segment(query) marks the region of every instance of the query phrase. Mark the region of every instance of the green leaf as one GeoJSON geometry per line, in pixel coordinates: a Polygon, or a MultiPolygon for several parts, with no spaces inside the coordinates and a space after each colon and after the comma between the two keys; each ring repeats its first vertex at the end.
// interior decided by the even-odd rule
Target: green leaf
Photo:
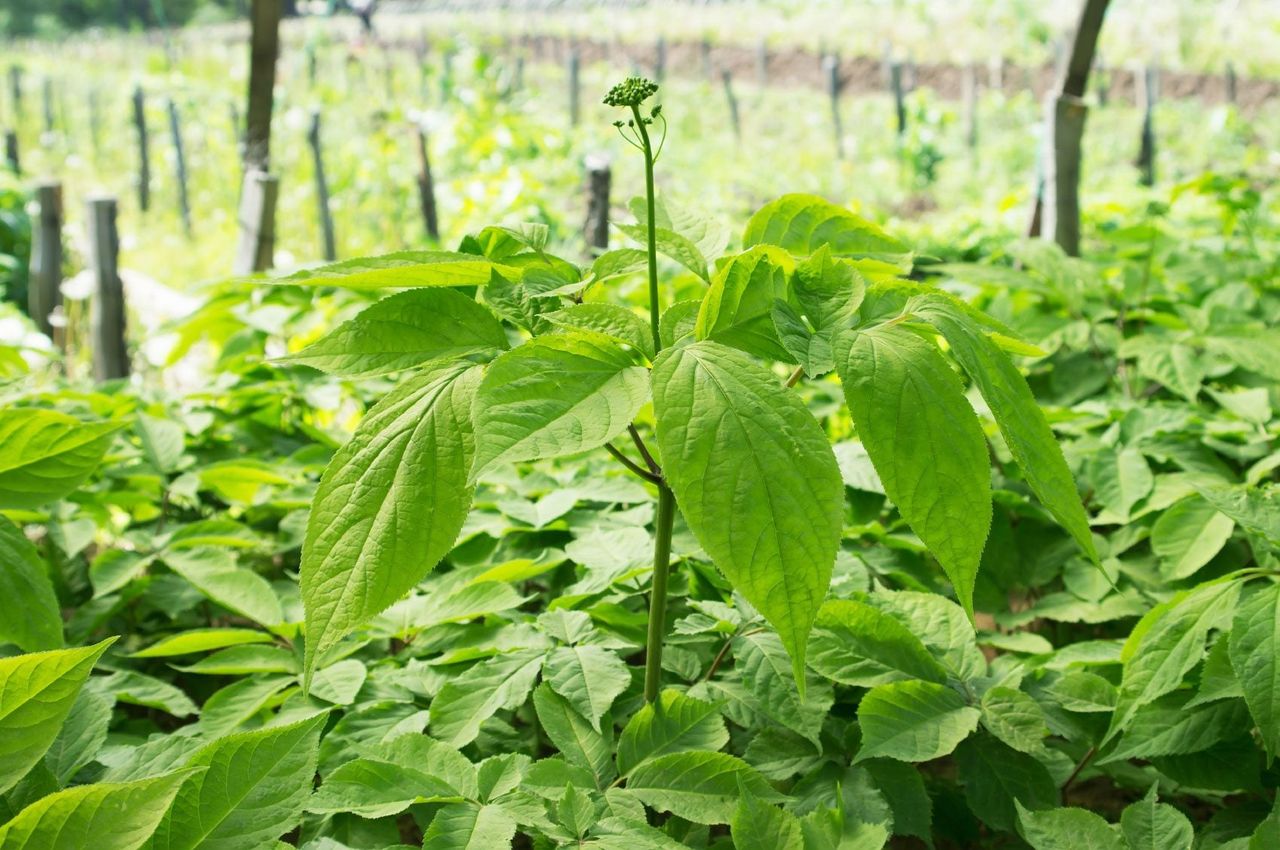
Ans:
{"type": "Polygon", "coordinates": [[[1136,712],[1114,750],[1096,761],[1100,765],[1135,758],[1151,759],[1157,757],[1201,752],[1224,740],[1237,736],[1241,730],[1248,727],[1249,717],[1244,703],[1238,699],[1226,700],[1199,707],[1188,707],[1177,694],[1143,707],[1136,712]]]}
{"type": "Polygon", "coordinates": [[[716,566],[777,631],[790,655],[797,680],[803,677],[805,645],[810,628],[827,591],[843,524],[844,498],[839,470],[826,435],[797,396],[744,354],[714,342],[704,341],[665,351],[654,366],[654,403],[664,472],[687,523],[716,566]]]}
{"type": "Polygon", "coordinates": [[[869,758],[882,757],[911,762],[927,761],[948,754],[976,729],[981,713],[978,709],[966,705],[963,697],[948,687],[930,682],[912,680],[877,686],[864,695],[858,707],[858,719],[862,734],[862,744],[854,760],[855,764],[869,758]]]}
{"type": "Polygon", "coordinates": [[[660,321],[660,337],[664,348],[674,347],[677,342],[694,333],[697,319],[702,303],[702,299],[690,299],[676,302],[667,308],[662,314],[660,321]]]}
{"type": "Polygon", "coordinates": [[[348,377],[367,377],[409,368],[437,359],[455,359],[477,354],[493,353],[508,348],[507,337],[501,325],[489,310],[461,292],[443,288],[410,290],[381,300],[300,351],[285,358],[286,362],[310,366],[328,373],[348,377]]]}
{"type": "Polygon", "coordinates": [[[490,281],[491,273],[496,271],[510,279],[519,279],[519,269],[495,263],[477,255],[437,251],[403,251],[378,256],[353,259],[298,271],[270,282],[277,284],[312,286],[338,286],[350,289],[382,289],[387,288],[484,286],[490,281]]]}
{"type": "Polygon", "coordinates": [[[679,817],[701,824],[728,824],[735,814],[742,787],[755,797],[766,803],[780,802],[786,799],[775,791],[761,775],[737,757],[722,753],[691,751],[665,755],[645,762],[634,769],[627,780],[627,788],[646,804],[660,811],[668,811],[679,817]]]}
{"type": "Polygon", "coordinates": [[[1104,449],[1091,456],[1087,465],[1089,476],[1094,486],[1096,499],[1107,511],[1106,521],[1121,523],[1128,521],[1134,505],[1149,494],[1154,486],[1154,477],[1144,455],[1137,448],[1127,447],[1122,449],[1104,449]]]}
{"type": "Polygon", "coordinates": [[[772,308],[772,318],[780,343],[804,369],[811,378],[835,370],[833,343],[837,334],[854,323],[857,309],[865,296],[866,284],[850,262],[832,259],[828,248],[824,245],[811,257],[798,265],[791,281],[791,289],[800,311],[784,300],[775,301],[772,308]]]}
{"type": "Polygon", "coordinates": [[[1172,806],[1157,802],[1158,784],[1153,784],[1147,795],[1141,800],[1126,807],[1121,815],[1121,828],[1129,850],[1191,850],[1194,839],[1194,830],[1188,818],[1172,806]]]}
{"type": "Polygon", "coordinates": [[[1272,583],[1249,594],[1235,612],[1230,634],[1228,649],[1231,666],[1243,690],[1246,703],[1268,753],[1273,756],[1280,751],[1280,585],[1272,583]]]}
{"type": "Polygon", "coordinates": [[[992,517],[990,471],[986,438],[958,378],[933,343],[900,326],[883,325],[842,335],[837,343],[836,360],[848,405],[859,433],[890,499],[946,571],[966,612],[971,614],[973,590],[992,517]]]}
{"type": "Polygon", "coordinates": [[[151,778],[125,783],[102,783],[77,786],[45,796],[24,809],[14,818],[0,827],[0,850],[84,850],[89,847],[116,850],[133,850],[143,846],[158,824],[191,771],[182,770],[151,778]]]}
{"type": "Polygon", "coordinates": [[[1224,485],[1200,486],[1199,493],[1218,510],[1232,519],[1244,530],[1258,537],[1272,547],[1280,548],[1280,486],[1272,485],[1254,488],[1224,485]]]}
{"type": "Polygon", "coordinates": [[[479,806],[469,803],[450,803],[440,808],[424,836],[423,846],[437,850],[497,850],[510,847],[518,824],[501,806],[494,804],[479,806]]]}
{"type": "Polygon", "coordinates": [[[1029,811],[1017,803],[1022,835],[1034,850],[1125,850],[1125,843],[1116,827],[1110,824],[1098,815],[1086,810],[1077,808],[1058,808],[1046,811],[1029,811]]]}
{"type": "Polygon", "coordinates": [[[462,795],[444,780],[416,767],[372,758],[357,758],[340,766],[326,777],[323,786],[307,801],[307,811],[323,814],[350,812],[366,818],[388,817],[399,813],[418,802],[461,802],[462,795]]]}
{"type": "Polygon", "coordinates": [[[769,631],[743,634],[734,643],[734,668],[741,676],[743,684],[755,698],[753,707],[757,713],[805,738],[821,751],[820,733],[834,701],[832,689],[828,682],[810,683],[802,695],[791,670],[786,652],[778,636],[769,631]]]}
{"type": "Polygon", "coordinates": [[[607,337],[588,332],[568,332],[538,338],[498,357],[489,368],[475,396],[476,453],[472,481],[499,463],[556,457],[600,447],[625,430],[648,399],[647,369],[635,364],[634,356],[607,337]]]}
{"type": "Polygon", "coordinates": [[[16,525],[0,515],[0,599],[4,600],[4,616],[0,618],[0,643],[12,643],[27,652],[61,647],[63,641],[61,612],[46,565],[36,548],[16,525]]]}
{"type": "Polygon", "coordinates": [[[89,647],[40,652],[0,659],[0,794],[12,787],[43,757],[57,736],[93,666],[114,640],[113,638],[89,647]]]}
{"type": "Polygon", "coordinates": [[[715,704],[684,695],[674,690],[664,690],[656,702],[647,703],[631,717],[620,735],[617,752],[617,767],[620,774],[627,775],[638,765],[649,759],[677,752],[696,750],[718,751],[728,742],[729,736],[724,721],[715,704]]]}
{"type": "Polygon", "coordinates": [[[864,762],[863,767],[870,775],[891,809],[894,834],[914,836],[921,839],[927,846],[932,847],[933,823],[933,802],[926,788],[920,771],[911,764],[888,759],[875,759],[864,762]]]}
{"type": "Polygon", "coordinates": [[[788,276],[792,262],[787,254],[771,246],[759,246],[729,259],[716,272],[700,309],[695,327],[695,337],[699,340],[712,340],[769,359],[788,361],[793,359],[778,338],[773,319],[774,301],[786,299],[789,291],[788,276]]]}
{"type": "Polygon", "coordinates": [[[991,827],[1007,831],[1015,831],[1018,820],[1015,802],[1033,809],[1043,809],[1058,805],[1058,790],[1053,778],[1043,764],[1031,756],[1017,751],[990,736],[978,735],[963,742],[956,750],[956,759],[967,802],[974,814],[991,827]]]}
{"type": "Polygon", "coordinates": [[[106,740],[111,719],[114,700],[91,685],[81,689],[57,736],[45,754],[44,762],[61,786],[67,785],[80,769],[94,761],[106,740]]]}
{"type": "Polygon", "coordinates": [[[292,724],[229,735],[200,748],[188,761],[186,766],[205,768],[185,784],[148,845],[153,850],[234,850],[265,845],[292,829],[298,823],[311,792],[318,759],[319,738],[328,716],[323,713],[292,724]]]}
{"type": "Polygon", "coordinates": [[[553,689],[567,700],[584,717],[590,722],[596,731],[600,731],[600,719],[622,692],[632,683],[630,668],[615,653],[598,646],[587,645],[557,648],[548,657],[544,666],[543,675],[553,689]]]}
{"type": "Polygon", "coordinates": [[[1239,583],[1229,580],[1220,580],[1177,595],[1170,601],[1157,606],[1141,619],[1126,642],[1121,655],[1124,665],[1116,708],[1103,743],[1110,740],[1127,726],[1138,709],[1178,687],[1184,675],[1203,659],[1206,652],[1206,639],[1211,630],[1224,625],[1239,593],[1239,583]]]}
{"type": "Polygon", "coordinates": [[[1235,527],[1234,520],[1220,512],[1203,497],[1193,495],[1176,503],[1161,513],[1151,530],[1151,549],[1161,561],[1160,570],[1162,576],[1171,581],[1181,580],[1194,574],[1217,554],[1231,537],[1235,527]]]}
{"type": "Polygon", "coordinates": [[[743,236],[743,246],[748,247],[764,243],[776,245],[796,255],[807,256],[826,244],[834,255],[894,259],[910,250],[906,245],[887,234],[877,226],[845,209],[816,196],[803,194],[787,194],[767,204],[755,213],[749,221],[743,236]]]}
{"type": "Polygon", "coordinates": [[[741,795],[730,822],[735,850],[806,850],[799,819],[789,812],[761,801],[754,797],[745,783],[741,787],[741,795]]]}
{"type": "Polygon", "coordinates": [[[538,650],[523,650],[496,656],[472,667],[449,681],[431,703],[431,731],[443,741],[454,746],[462,746],[474,740],[482,723],[498,711],[514,709],[525,701],[535,682],[545,654],[538,650]]]}
{"type": "Polygon", "coordinates": [[[933,323],[946,339],[952,353],[979,389],[1028,485],[1053,516],[1070,534],[1083,551],[1095,562],[1097,556],[1087,517],[1073,477],[1045,416],[1016,366],[1000,349],[997,339],[982,328],[963,306],[946,301],[937,296],[929,296],[911,304],[914,312],[933,323]]]}
{"type": "Polygon", "coordinates": [[[597,731],[569,703],[544,682],[534,692],[534,705],[538,720],[546,734],[568,763],[591,771],[597,790],[603,790],[614,777],[612,723],[603,725],[601,731],[597,731]]]}
{"type": "Polygon", "coordinates": [[[185,432],[179,423],[149,416],[139,412],[135,427],[143,452],[151,466],[160,474],[169,474],[176,470],[185,447],[184,442],[185,432]]]}
{"type": "Polygon", "coordinates": [[[578,791],[572,783],[568,783],[556,809],[557,820],[574,838],[581,839],[598,821],[596,807],[589,795],[578,791]]]}
{"type": "Polygon", "coordinates": [[[252,629],[224,628],[211,628],[186,631],[163,638],[142,650],[132,653],[130,657],[141,658],[169,657],[191,654],[233,646],[260,643],[270,643],[272,639],[271,635],[265,632],[252,629]]]}
{"type": "Polygon", "coordinates": [[[125,424],[118,422],[83,423],[64,413],[41,409],[11,408],[0,413],[0,508],[31,508],[64,497],[73,491],[94,472],[112,442],[114,433],[125,424]]]}
{"type": "Polygon", "coordinates": [[[366,414],[349,443],[338,452],[320,480],[308,523],[301,564],[301,593],[306,613],[305,670],[312,670],[320,653],[335,645],[344,635],[383,610],[412,588],[452,547],[469,510],[472,492],[467,482],[473,451],[471,401],[481,376],[480,368],[458,363],[438,365],[401,384],[366,414]]]}
{"type": "Polygon", "coordinates": [[[613,304],[592,302],[577,304],[543,316],[546,320],[560,327],[592,332],[604,335],[635,348],[651,360],[655,357],[651,328],[647,321],[631,309],[613,304]]]}
{"type": "Polygon", "coordinates": [[[207,547],[186,550],[170,551],[163,555],[164,563],[189,582],[212,601],[263,626],[275,626],[283,622],[284,616],[279,598],[266,579],[249,569],[237,567],[235,556],[226,550],[207,547]]]}
{"type": "Polygon", "coordinates": [[[1032,754],[1044,752],[1043,740],[1048,733],[1045,714],[1038,703],[1026,693],[1011,687],[998,686],[990,689],[983,694],[980,705],[984,727],[996,737],[1016,750],[1032,754]]]}
{"type": "Polygon", "coordinates": [[[907,678],[914,678],[944,684],[947,680],[947,672],[912,631],[898,619],[864,602],[853,600],[828,600],[819,611],[809,646],[811,667],[823,675],[843,684],[870,687],[907,678]]]}

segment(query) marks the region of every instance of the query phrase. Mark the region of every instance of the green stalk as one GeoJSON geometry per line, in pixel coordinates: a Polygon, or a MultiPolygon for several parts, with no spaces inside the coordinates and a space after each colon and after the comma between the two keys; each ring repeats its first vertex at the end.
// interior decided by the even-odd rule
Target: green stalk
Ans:
{"type": "Polygon", "coordinates": [[[642,118],[638,106],[632,106],[635,125],[642,142],[645,164],[647,211],[647,242],[650,321],[655,354],[661,350],[660,327],[660,309],[657,270],[655,193],[653,150],[645,122],[642,118]]]}
{"type": "MultiPolygon", "coordinates": [[[[661,684],[661,662],[664,643],[671,545],[675,507],[674,495],[666,483],[658,484],[659,496],[655,529],[654,562],[646,645],[646,663],[644,693],[645,700],[651,703],[657,700],[661,684]]],[[[647,213],[647,238],[650,323],[655,353],[661,351],[660,324],[661,307],[657,273],[656,228],[656,207],[653,151],[646,125],[637,106],[631,106],[633,117],[642,146],[645,162],[647,213]]]]}

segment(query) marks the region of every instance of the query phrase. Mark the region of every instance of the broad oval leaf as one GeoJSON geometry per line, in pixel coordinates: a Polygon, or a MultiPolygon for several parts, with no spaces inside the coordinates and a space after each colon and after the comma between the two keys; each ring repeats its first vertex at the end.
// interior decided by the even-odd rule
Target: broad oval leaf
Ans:
{"type": "Polygon", "coordinates": [[[789,293],[788,277],[792,264],[790,257],[777,247],[758,246],[731,258],[716,271],[700,308],[695,329],[695,337],[700,340],[710,339],[764,358],[789,362],[794,359],[780,341],[773,320],[774,301],[786,301],[789,293]]]}
{"type": "Polygon", "coordinates": [[[475,397],[476,452],[473,479],[500,463],[556,457],[600,447],[626,429],[648,398],[647,369],[637,365],[633,355],[605,336],[578,331],[537,338],[499,357],[491,363],[475,397]]]}
{"type": "Polygon", "coordinates": [[[544,319],[560,327],[588,331],[604,335],[629,345],[643,353],[650,360],[655,356],[651,327],[647,321],[631,309],[615,304],[591,302],[576,304],[564,309],[543,315],[544,319]]]}
{"type": "Polygon", "coordinates": [[[741,352],[708,340],[665,351],[658,359],[653,374],[657,436],[664,471],[685,520],[716,566],[777,631],[791,658],[797,681],[803,681],[805,644],[816,613],[826,595],[843,524],[843,487],[838,467],[825,433],[795,394],[783,387],[778,379],[741,352]]]}
{"type": "Polygon", "coordinates": [[[743,245],[749,247],[764,243],[778,246],[795,255],[808,256],[824,245],[829,246],[831,253],[839,256],[872,257],[895,260],[910,250],[905,244],[889,235],[876,225],[845,209],[817,196],[804,194],[787,194],[767,204],[756,212],[748,222],[743,238],[743,245]]]}
{"type": "Polygon", "coordinates": [[[440,251],[402,251],[372,257],[358,258],[301,270],[271,281],[272,283],[308,286],[338,286],[351,289],[374,289],[416,287],[486,286],[495,270],[511,281],[520,277],[519,269],[496,263],[478,255],[440,251]]]}
{"type": "Polygon", "coordinates": [[[716,704],[684,695],[674,690],[664,690],[657,701],[646,704],[631,717],[621,734],[618,742],[617,763],[619,773],[625,775],[646,760],[675,752],[694,750],[719,750],[728,742],[729,734],[716,704]]]}
{"type": "Polygon", "coordinates": [[[125,423],[109,422],[85,423],[63,413],[42,409],[15,408],[0,412],[0,508],[31,508],[63,497],[72,492],[95,471],[110,445],[114,435],[125,423]]]}
{"type": "Polygon", "coordinates": [[[109,848],[113,850],[135,850],[143,845],[151,835],[185,781],[193,775],[193,771],[182,770],[151,778],[121,783],[101,783],[77,786],[45,796],[28,806],[0,828],[0,850],[84,850],[88,848],[109,848]]]}
{"type": "Polygon", "coordinates": [[[1017,806],[1022,835],[1034,850],[1126,850],[1126,843],[1117,828],[1098,815],[1088,810],[1073,807],[1052,809],[1047,811],[1029,811],[1018,801],[1017,806]]]}
{"type": "Polygon", "coordinates": [[[3,602],[4,613],[0,620],[0,643],[11,643],[28,652],[55,648],[63,644],[63,627],[61,613],[48,570],[38,551],[18,527],[0,515],[0,598],[3,602]]]}
{"type": "Polygon", "coordinates": [[[1216,556],[1230,538],[1235,528],[1235,521],[1219,511],[1201,496],[1193,495],[1174,504],[1160,514],[1151,531],[1151,545],[1153,553],[1161,560],[1160,569],[1162,576],[1171,581],[1178,581],[1194,574],[1216,556]]]}
{"type": "Polygon", "coordinates": [[[200,748],[188,761],[186,766],[204,769],[185,784],[150,841],[150,850],[229,850],[265,846],[297,825],[311,792],[318,759],[319,738],[328,716],[322,713],[296,723],[229,735],[200,748]]]}
{"type": "Polygon", "coordinates": [[[1272,583],[1251,593],[1236,610],[1231,629],[1228,649],[1231,665],[1244,693],[1245,700],[1267,751],[1273,756],[1280,750],[1280,585],[1272,583]]]}
{"type": "Polygon", "coordinates": [[[987,443],[978,419],[957,376],[934,344],[901,326],[882,325],[868,330],[843,333],[837,340],[836,360],[846,399],[861,438],[889,496],[914,531],[941,563],[967,613],[972,614],[972,594],[992,518],[991,485],[987,443]]]}
{"type": "Polygon", "coordinates": [[[471,402],[481,377],[481,368],[464,363],[438,364],[402,384],[369,411],[348,444],[339,451],[322,476],[308,522],[301,563],[301,592],[306,614],[305,669],[311,672],[320,653],[336,644],[349,631],[385,609],[417,583],[451,549],[469,510],[472,492],[468,479],[474,447],[471,422],[471,402]]]}
{"type": "Polygon", "coordinates": [[[499,850],[510,846],[518,824],[501,806],[493,804],[480,806],[470,803],[451,803],[443,806],[436,814],[425,834],[423,845],[438,850],[499,850]]]}
{"type": "Polygon", "coordinates": [[[111,638],[93,646],[33,653],[0,659],[0,793],[5,792],[21,779],[43,756],[57,736],[93,666],[115,639],[111,638]]]}
{"type": "Polygon", "coordinates": [[[333,374],[349,377],[363,377],[383,374],[419,365],[435,359],[451,359],[508,348],[508,341],[501,324],[487,308],[458,291],[446,288],[409,290],[383,299],[296,353],[283,359],[287,362],[305,365],[333,374]]]}
{"type": "Polygon", "coordinates": [[[553,689],[562,696],[599,731],[601,718],[620,694],[632,683],[631,669],[614,653],[597,645],[558,647],[547,657],[542,674],[553,689]]]}
{"type": "Polygon", "coordinates": [[[1128,805],[1121,814],[1121,829],[1130,850],[1191,850],[1194,840],[1194,831],[1191,823],[1183,813],[1171,805],[1157,802],[1158,784],[1153,784],[1147,795],[1141,800],[1128,805]]]}
{"type": "Polygon", "coordinates": [[[690,751],[665,755],[642,763],[629,775],[626,788],[650,806],[700,824],[729,823],[734,816],[744,785],[758,799],[771,803],[786,800],[769,785],[765,778],[738,757],[718,752],[690,751]]]}
{"type": "Polygon", "coordinates": [[[957,692],[946,686],[924,681],[910,680],[874,687],[862,699],[858,708],[858,719],[862,734],[862,745],[854,759],[855,763],[871,758],[882,757],[911,762],[927,761],[948,754],[976,729],[981,713],[978,709],[967,705],[957,692]]]}
{"type": "Polygon", "coordinates": [[[943,684],[947,681],[947,671],[932,655],[918,636],[901,621],[890,614],[862,601],[837,599],[827,601],[819,611],[809,646],[810,664],[816,671],[840,683],[862,687],[871,687],[906,678],[915,678],[943,684]]]}

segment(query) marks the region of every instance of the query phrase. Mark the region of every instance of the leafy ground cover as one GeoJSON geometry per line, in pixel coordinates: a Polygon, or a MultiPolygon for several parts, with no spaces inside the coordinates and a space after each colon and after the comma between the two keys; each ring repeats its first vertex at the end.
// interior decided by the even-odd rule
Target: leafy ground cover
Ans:
{"type": "Polygon", "coordinates": [[[613,848],[1141,847],[1262,849],[1276,843],[1277,603],[1276,383],[1280,354],[1275,177],[1262,157],[1149,194],[1117,193],[1090,211],[1089,257],[1077,260],[973,215],[898,231],[813,195],[785,194],[740,216],[709,187],[711,215],[657,193],[682,162],[682,100],[669,94],[660,112],[638,83],[610,94],[609,115],[640,149],[626,166],[649,191],[613,219],[628,244],[585,261],[564,246],[567,217],[473,228],[442,250],[402,252],[206,288],[204,307],[175,326],[175,357],[203,350],[209,380],[180,394],[143,380],[88,387],[5,348],[0,421],[0,642],[0,847],[613,848]]]}

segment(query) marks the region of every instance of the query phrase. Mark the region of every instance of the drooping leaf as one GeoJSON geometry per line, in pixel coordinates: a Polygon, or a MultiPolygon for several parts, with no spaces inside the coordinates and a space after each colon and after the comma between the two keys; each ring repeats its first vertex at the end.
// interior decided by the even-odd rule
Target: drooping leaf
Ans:
{"type": "Polygon", "coordinates": [[[72,492],[95,471],[110,445],[114,434],[125,424],[118,422],[84,423],[64,413],[41,409],[11,408],[0,413],[0,508],[31,508],[63,497],[72,492]]]}
{"type": "Polygon", "coordinates": [[[11,643],[28,652],[56,648],[63,642],[61,613],[48,570],[38,551],[18,527],[0,515],[0,600],[4,600],[4,615],[0,619],[0,643],[11,643]]]}
{"type": "Polygon", "coordinates": [[[1203,497],[1193,495],[1176,503],[1161,513],[1151,530],[1151,549],[1161,561],[1161,573],[1165,578],[1175,581],[1189,577],[1210,561],[1222,548],[1231,537],[1235,527],[1234,520],[1220,512],[1203,497]]]}
{"type": "Polygon", "coordinates": [[[1090,558],[1096,561],[1097,557],[1086,514],[1073,477],[1044,414],[1017,368],[989,332],[985,331],[965,309],[934,295],[912,304],[914,312],[933,323],[946,339],[951,351],[980,390],[1023,476],[1037,497],[1090,558]]]}
{"type": "Polygon", "coordinates": [[[817,196],[801,194],[787,194],[767,204],[756,212],[748,222],[743,238],[743,245],[749,247],[759,244],[777,245],[793,254],[807,256],[826,244],[832,253],[838,256],[869,257],[895,260],[910,250],[906,245],[885,233],[881,228],[845,209],[817,196]]]}
{"type": "Polygon", "coordinates": [[[265,626],[279,625],[284,618],[279,598],[267,580],[250,569],[238,567],[235,556],[224,549],[206,547],[167,552],[164,556],[165,563],[211,600],[236,613],[265,626]]]}
{"type": "Polygon", "coordinates": [[[109,848],[113,850],[137,850],[150,837],[184,782],[193,775],[193,771],[181,770],[159,776],[123,783],[102,783],[77,786],[45,796],[24,809],[11,820],[0,826],[0,850],[84,850],[88,848],[109,848]]]}
{"type": "Polygon", "coordinates": [[[551,689],[550,684],[542,683],[534,692],[534,705],[538,720],[549,739],[554,743],[568,763],[591,771],[597,790],[604,790],[614,777],[612,724],[603,724],[599,732],[561,696],[551,689]]]}
{"type": "Polygon", "coordinates": [[[884,757],[911,762],[927,761],[947,754],[976,729],[981,712],[965,703],[964,698],[948,687],[929,682],[910,680],[877,686],[865,694],[858,706],[858,719],[862,734],[862,745],[854,759],[856,763],[872,758],[884,757]]]}
{"type": "Polygon", "coordinates": [[[367,377],[409,368],[437,359],[453,359],[481,353],[495,353],[508,347],[506,335],[500,323],[485,307],[458,291],[445,288],[408,290],[383,299],[296,353],[284,358],[287,362],[310,366],[332,374],[348,377],[367,377]]]}
{"type": "Polygon", "coordinates": [[[729,823],[734,816],[741,793],[740,786],[745,786],[752,795],[767,803],[785,801],[761,775],[740,759],[724,753],[689,751],[665,755],[642,763],[631,772],[626,787],[647,804],[660,811],[666,811],[696,823],[709,824],[729,823]]]}
{"type": "Polygon", "coordinates": [[[481,376],[480,368],[456,363],[439,365],[399,385],[367,414],[349,443],[337,453],[320,481],[308,523],[301,564],[301,591],[306,613],[305,669],[312,670],[320,653],[336,644],[344,635],[393,603],[423,577],[451,549],[470,507],[472,490],[467,482],[474,448],[471,423],[471,401],[481,376]]]}
{"type": "Polygon", "coordinates": [[[967,802],[974,814],[991,827],[1008,831],[1016,831],[1018,815],[1015,802],[1034,811],[1058,805],[1058,790],[1053,778],[1045,766],[1032,756],[1016,751],[990,736],[978,735],[963,742],[956,750],[956,759],[967,802]]]}
{"type": "Polygon", "coordinates": [[[778,632],[792,660],[797,679],[803,677],[805,644],[811,625],[827,591],[842,526],[843,490],[839,470],[825,434],[798,398],[744,354],[714,342],[704,341],[665,351],[655,365],[653,378],[658,440],[664,471],[684,518],[717,567],[778,632]]]}
{"type": "Polygon", "coordinates": [[[626,429],[648,398],[647,370],[635,364],[634,356],[607,337],[594,333],[574,331],[537,338],[497,358],[489,367],[475,397],[476,452],[473,479],[500,463],[561,456],[599,447],[626,429]]]}
{"type": "Polygon", "coordinates": [[[57,736],[93,666],[115,639],[109,639],[93,646],[40,652],[0,659],[0,793],[6,791],[21,779],[44,755],[57,736]]]}
{"type": "Polygon", "coordinates": [[[768,632],[741,635],[734,643],[734,667],[741,677],[744,686],[754,698],[753,707],[756,713],[808,740],[821,750],[820,732],[835,699],[829,683],[817,679],[804,689],[798,688],[784,647],[778,635],[768,632]]]}
{"type": "Polygon", "coordinates": [[[1280,749],[1280,585],[1272,583],[1249,594],[1235,611],[1228,647],[1230,662],[1243,691],[1246,702],[1267,751],[1274,756],[1280,749]]]}
{"type": "Polygon", "coordinates": [[[1093,483],[1096,499],[1106,510],[1105,518],[1112,522],[1128,522],[1133,506],[1151,492],[1155,480],[1148,463],[1142,452],[1132,446],[1123,448],[1104,449],[1091,456],[1087,465],[1089,476],[1093,483]]]}
{"type": "Polygon", "coordinates": [[[625,776],[645,760],[676,752],[695,750],[715,751],[723,747],[729,738],[725,724],[715,704],[684,695],[674,690],[664,690],[657,701],[646,704],[634,714],[623,729],[618,742],[617,761],[618,772],[625,776]]]}
{"type": "Polygon", "coordinates": [[[186,763],[187,767],[204,768],[184,785],[148,845],[155,850],[231,850],[266,846],[298,824],[310,793],[317,764],[320,733],[327,719],[324,713],[291,724],[229,735],[200,748],[186,763]]]}
{"type": "Polygon", "coordinates": [[[971,613],[973,589],[992,517],[990,470],[985,436],[960,382],[935,345],[901,326],[886,325],[842,335],[837,341],[836,360],[846,399],[861,437],[889,496],[911,527],[940,562],[966,611],[971,613]]]}

